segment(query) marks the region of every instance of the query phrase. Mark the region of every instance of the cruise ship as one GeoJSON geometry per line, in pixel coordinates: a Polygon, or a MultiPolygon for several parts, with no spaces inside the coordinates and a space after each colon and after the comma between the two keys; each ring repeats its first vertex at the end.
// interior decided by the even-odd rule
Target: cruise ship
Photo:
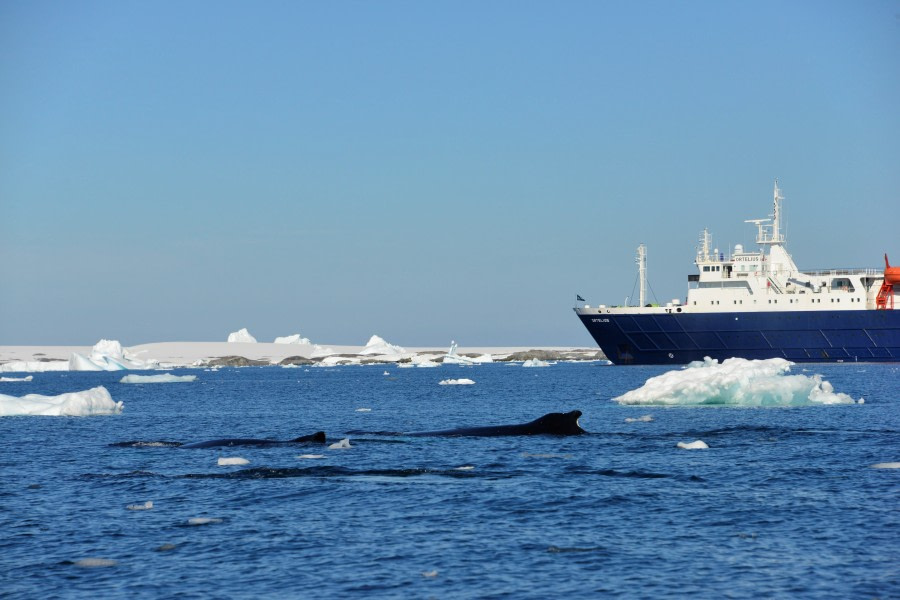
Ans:
{"type": "Polygon", "coordinates": [[[640,286],[639,301],[636,306],[581,305],[573,309],[603,352],[615,364],[684,364],[707,357],[722,360],[735,356],[750,359],[784,358],[794,362],[886,362],[900,359],[900,267],[891,267],[885,254],[885,269],[841,269],[800,271],[786,249],[782,226],[782,196],[776,180],[774,191],[774,210],[770,218],[747,221],[757,227],[757,251],[748,251],[736,244],[730,257],[712,247],[708,230],[702,231],[695,261],[697,272],[689,275],[686,301],[677,299],[662,305],[646,303],[646,247],[639,246],[637,258],[640,286]]]}

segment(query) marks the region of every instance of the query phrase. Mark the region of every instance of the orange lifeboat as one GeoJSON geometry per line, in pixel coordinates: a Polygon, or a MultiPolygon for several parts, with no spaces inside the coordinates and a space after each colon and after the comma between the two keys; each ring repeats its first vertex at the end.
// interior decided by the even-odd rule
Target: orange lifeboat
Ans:
{"type": "Polygon", "coordinates": [[[893,289],[894,285],[900,285],[900,267],[897,266],[891,267],[889,263],[887,254],[885,254],[885,261],[884,280],[876,299],[876,308],[881,310],[894,309],[894,296],[893,289]]]}

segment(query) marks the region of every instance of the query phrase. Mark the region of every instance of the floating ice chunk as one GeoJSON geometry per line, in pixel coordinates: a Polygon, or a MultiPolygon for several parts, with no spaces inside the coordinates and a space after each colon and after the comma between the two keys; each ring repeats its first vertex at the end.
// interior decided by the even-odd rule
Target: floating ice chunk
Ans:
{"type": "Polygon", "coordinates": [[[410,364],[401,364],[400,366],[413,366],[420,368],[429,368],[440,367],[441,363],[434,362],[429,360],[422,361],[415,361],[410,364]]]}
{"type": "Polygon", "coordinates": [[[654,418],[650,415],[642,415],[644,416],[634,418],[628,417],[630,418],[625,418],[625,422],[629,423],[640,422],[652,422],[654,418]]]}
{"type": "Polygon", "coordinates": [[[325,456],[320,454],[301,454],[303,455],[299,455],[295,458],[302,459],[320,459],[325,458],[325,456]]]}
{"type": "Polygon", "coordinates": [[[227,342],[232,343],[257,343],[257,341],[249,332],[247,328],[243,328],[236,332],[233,332],[228,335],[227,342]]]}
{"type": "Polygon", "coordinates": [[[683,442],[678,442],[676,446],[682,449],[692,450],[697,449],[708,449],[709,447],[706,443],[701,440],[697,440],[689,443],[683,442]]]}
{"type": "Polygon", "coordinates": [[[703,362],[695,361],[683,369],[670,371],[647,380],[643,386],[613,399],[621,404],[644,405],[724,405],[747,406],[796,406],[826,404],[849,404],[854,402],[850,396],[842,393],[835,393],[830,383],[822,380],[821,376],[787,375],[793,363],[783,359],[751,360],[736,358],[726,359],[721,365],[714,359],[706,358],[703,362]]]}
{"type": "Polygon", "coordinates": [[[356,412],[371,412],[372,409],[370,408],[358,408],[357,407],[356,412]]]}
{"type": "Polygon", "coordinates": [[[218,466],[233,466],[246,465],[250,463],[248,459],[240,457],[220,457],[217,462],[218,466]]]}
{"type": "Polygon", "coordinates": [[[330,449],[346,449],[351,448],[350,442],[349,438],[345,438],[337,442],[332,444],[327,447],[330,449]]]}
{"type": "Polygon", "coordinates": [[[536,358],[532,358],[534,359],[525,360],[522,365],[524,367],[546,367],[550,366],[550,363],[536,358]]]}
{"type": "Polygon", "coordinates": [[[73,563],[75,566],[88,568],[109,567],[117,565],[117,561],[112,559],[98,558],[85,558],[76,561],[73,563]]]}
{"type": "Polygon", "coordinates": [[[365,348],[358,353],[361,355],[393,355],[402,354],[406,352],[404,348],[389,343],[377,335],[373,335],[367,343],[365,348]]]}
{"type": "Polygon", "coordinates": [[[462,378],[458,379],[446,379],[439,382],[439,385],[472,385],[476,383],[472,380],[467,378],[462,378]]]}
{"type": "Polygon", "coordinates": [[[454,470],[466,471],[473,470],[474,470],[475,467],[471,465],[464,465],[454,468],[454,470]]]}
{"type": "Polygon", "coordinates": [[[198,517],[188,519],[188,525],[195,526],[210,524],[220,523],[224,520],[220,518],[198,517]]]}
{"type": "Polygon", "coordinates": [[[385,371],[384,370],[383,375],[388,376],[391,374],[387,371],[385,371]]]}
{"type": "Polygon", "coordinates": [[[167,373],[158,375],[138,375],[132,374],[124,376],[119,382],[129,384],[164,383],[187,382],[192,382],[196,380],[196,375],[175,376],[167,373]]]}
{"type": "Polygon", "coordinates": [[[436,578],[438,575],[438,570],[431,570],[433,571],[428,571],[422,572],[422,576],[428,578],[436,578]]]}
{"type": "Polygon", "coordinates": [[[126,506],[127,510],[137,511],[150,510],[153,508],[153,501],[148,501],[142,504],[130,504],[126,506]]]}
{"type": "Polygon", "coordinates": [[[85,391],[66,393],[56,396],[46,396],[35,394],[31,394],[21,397],[17,397],[0,394],[0,416],[38,415],[43,416],[83,416],[117,414],[123,411],[123,402],[117,402],[113,401],[108,391],[102,385],[85,391]]]}
{"type": "Polygon", "coordinates": [[[307,345],[311,344],[311,339],[302,337],[299,333],[288,336],[282,337],[277,337],[274,339],[274,343],[279,344],[288,344],[307,345]]]}
{"type": "Polygon", "coordinates": [[[22,378],[10,377],[0,377],[0,382],[29,382],[33,380],[33,376],[30,375],[22,378]]]}
{"type": "Polygon", "coordinates": [[[880,469],[900,469],[900,462],[887,462],[885,463],[879,463],[871,465],[871,468],[880,469]]]}

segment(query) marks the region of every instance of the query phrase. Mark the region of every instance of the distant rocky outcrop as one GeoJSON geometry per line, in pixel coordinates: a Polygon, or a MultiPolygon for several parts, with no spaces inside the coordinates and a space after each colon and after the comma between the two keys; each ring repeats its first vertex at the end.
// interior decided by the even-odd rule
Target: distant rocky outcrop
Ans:
{"type": "Polygon", "coordinates": [[[589,349],[555,350],[551,350],[531,349],[531,350],[516,352],[504,357],[495,358],[495,360],[505,362],[534,360],[547,361],[579,361],[602,360],[606,358],[602,351],[589,349]]]}
{"type": "Polygon", "coordinates": [[[249,359],[242,356],[225,356],[211,359],[206,363],[208,366],[225,367],[266,366],[272,364],[267,361],[249,359]]]}
{"type": "Polygon", "coordinates": [[[318,362],[302,356],[291,356],[285,358],[279,362],[279,365],[294,365],[303,366],[312,365],[318,362]]]}

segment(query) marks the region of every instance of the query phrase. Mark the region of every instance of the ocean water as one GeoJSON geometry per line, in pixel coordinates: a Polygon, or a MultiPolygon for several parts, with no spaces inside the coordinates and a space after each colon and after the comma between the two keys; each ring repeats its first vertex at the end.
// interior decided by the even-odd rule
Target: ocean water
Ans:
{"type": "Polygon", "coordinates": [[[295,369],[263,368],[175,371],[199,376],[194,383],[131,385],[117,383],[122,373],[45,373],[30,382],[0,384],[3,395],[56,394],[104,385],[125,407],[121,415],[85,417],[7,417],[0,419],[0,597],[9,598],[307,598],[319,596],[373,598],[687,598],[900,598],[900,469],[873,469],[872,464],[900,461],[900,366],[852,364],[793,367],[793,373],[820,373],[839,392],[866,399],[864,404],[780,408],[620,406],[610,399],[636,388],[666,368],[606,366],[588,362],[531,369],[502,364],[417,370],[378,366],[295,369]],[[530,421],[546,412],[582,410],[581,425],[592,433],[577,437],[415,438],[362,434],[346,436],[346,431],[410,431],[530,421]],[[291,438],[323,429],[332,442],[349,436],[351,448],[293,447],[181,449],[173,446],[111,447],[125,441],[191,442],[227,437],[291,438]],[[449,377],[474,379],[475,386],[440,386],[449,377]],[[675,444],[700,439],[709,450],[681,450],[675,444]],[[218,466],[218,458],[244,457],[247,466],[218,466]],[[152,510],[127,509],[151,501],[152,510]],[[324,454],[322,459],[297,458],[304,454],[324,454]],[[625,422],[649,414],[653,421],[625,422]]]}

